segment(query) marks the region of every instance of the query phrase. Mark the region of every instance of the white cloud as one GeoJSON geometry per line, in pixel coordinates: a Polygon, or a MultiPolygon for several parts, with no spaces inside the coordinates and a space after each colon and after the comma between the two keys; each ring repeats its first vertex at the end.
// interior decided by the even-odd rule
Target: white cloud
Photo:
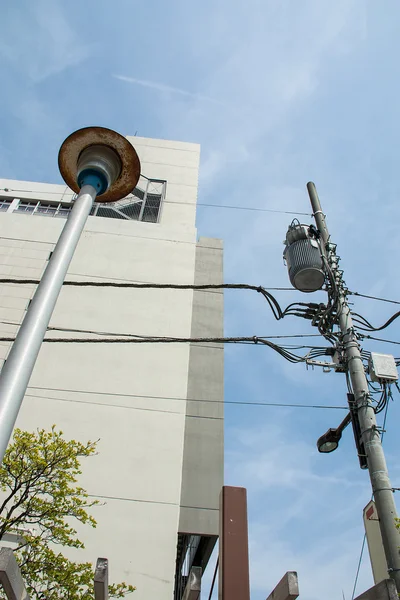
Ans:
{"type": "MultiPolygon", "coordinates": [[[[349,53],[362,35],[354,20],[350,18],[355,2],[342,1],[334,4],[309,2],[306,7],[295,8],[291,2],[283,2],[278,7],[268,3],[262,9],[258,2],[251,2],[242,19],[239,37],[222,36],[222,31],[227,35],[225,19],[219,19],[219,13],[226,13],[228,8],[225,1],[214,7],[212,20],[214,25],[208,33],[207,46],[213,49],[208,72],[201,78],[201,88],[208,97],[216,97],[230,107],[224,110],[216,107],[193,105],[183,110],[180,104],[174,106],[173,101],[160,109],[167,118],[176,135],[200,140],[203,146],[203,160],[206,165],[215,156],[224,157],[219,162],[220,170],[213,169],[213,180],[207,175],[207,185],[215,184],[217,176],[229,176],[230,172],[241,168],[249,168],[256,155],[269,157],[277,151],[275,147],[268,148],[268,136],[279,131],[281,136],[286,136],[285,125],[289,116],[299,110],[299,104],[310,98],[318,87],[321,70],[327,57],[337,52],[337,48],[343,43],[349,53]],[[260,140],[265,140],[264,150],[255,147],[260,140]],[[216,46],[215,39],[224,39],[224,45],[216,46]]],[[[193,27],[188,42],[193,48],[193,54],[202,43],[201,27],[193,27]]]]}
{"type": "Polygon", "coordinates": [[[197,93],[192,92],[179,88],[171,86],[158,82],[151,81],[139,79],[122,75],[113,75],[114,78],[125,82],[137,85],[154,90],[166,93],[179,95],[189,97],[196,100],[209,102],[217,104],[221,104],[220,102],[210,97],[197,93]]]}
{"type": "Polygon", "coordinates": [[[15,67],[18,72],[26,74],[33,83],[39,83],[51,76],[60,73],[69,67],[78,65],[88,57],[91,51],[91,47],[85,43],[71,25],[58,0],[37,0],[33,3],[30,3],[28,9],[21,7],[11,12],[8,28],[3,31],[0,42],[0,55],[15,67]],[[15,34],[18,30],[18,44],[15,43],[15,34]]]}

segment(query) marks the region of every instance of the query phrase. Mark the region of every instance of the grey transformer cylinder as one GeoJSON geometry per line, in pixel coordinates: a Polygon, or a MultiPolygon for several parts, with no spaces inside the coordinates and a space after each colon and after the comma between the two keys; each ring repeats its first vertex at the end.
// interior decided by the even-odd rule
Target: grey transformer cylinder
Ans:
{"type": "Polygon", "coordinates": [[[286,246],[283,255],[287,265],[290,282],[297,289],[303,292],[313,292],[321,289],[324,284],[325,276],[319,243],[317,239],[310,234],[310,228],[306,225],[292,225],[289,228],[286,237],[286,246]]]}

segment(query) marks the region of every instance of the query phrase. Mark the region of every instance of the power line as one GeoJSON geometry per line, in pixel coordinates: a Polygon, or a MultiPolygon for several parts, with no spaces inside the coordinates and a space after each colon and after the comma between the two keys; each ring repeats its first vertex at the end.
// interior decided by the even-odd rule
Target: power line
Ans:
{"type": "Polygon", "coordinates": [[[219,561],[219,556],[217,556],[214,572],[211,585],[210,591],[209,595],[208,600],[211,600],[214,588],[216,577],[218,571],[219,561]]]}
{"type": "MultiPolygon", "coordinates": [[[[298,215],[312,217],[310,213],[292,211],[288,211],[258,207],[240,206],[198,202],[192,203],[168,200],[163,200],[161,204],[173,204],[189,206],[201,206],[215,208],[235,210],[250,211],[263,212],[281,214],[298,215]]],[[[23,190],[8,188],[0,188],[0,191],[10,192],[40,194],[49,194],[53,196],[58,195],[65,196],[65,192],[57,192],[33,190],[23,190]]],[[[71,203],[72,199],[68,200],[65,200],[65,203],[71,203]]],[[[32,202],[37,201],[41,202],[36,199],[32,199],[32,202]]],[[[102,204],[100,201],[98,204],[102,204]]]]}
{"type": "MultiPolygon", "coordinates": [[[[253,207],[228,205],[223,205],[203,203],[200,202],[195,205],[200,206],[211,207],[227,209],[245,210],[252,211],[263,212],[284,214],[297,215],[312,217],[310,213],[301,212],[285,211],[273,209],[269,209],[257,207],[253,207]]],[[[176,203],[175,201],[170,203],[176,203]]],[[[185,203],[179,203],[182,204],[187,204],[185,203]]],[[[170,202],[169,200],[165,202],[170,202]]]]}
{"type": "Polygon", "coordinates": [[[177,411],[173,411],[158,409],[154,409],[141,407],[137,407],[121,405],[90,401],[85,401],[63,398],[51,396],[43,396],[32,394],[25,394],[26,397],[54,400],[57,401],[74,403],[79,404],[87,404],[92,405],[109,407],[143,411],[177,415],[182,416],[189,418],[195,418],[213,420],[224,420],[223,417],[208,416],[202,415],[189,415],[185,413],[177,411]]]}
{"type": "Polygon", "coordinates": [[[400,311],[398,311],[389,318],[383,325],[379,327],[375,327],[369,323],[367,319],[357,313],[353,312],[353,321],[357,323],[358,329],[365,331],[380,331],[384,329],[394,322],[400,315],[400,311]]]}
{"type": "Polygon", "coordinates": [[[366,298],[389,303],[400,305],[400,301],[397,301],[369,295],[364,294],[356,292],[349,291],[347,292],[349,295],[353,295],[366,298]]]}
{"type": "MultiPolygon", "coordinates": [[[[98,281],[76,281],[66,280],[62,284],[66,286],[87,287],[106,287],[127,288],[150,289],[178,289],[187,290],[191,289],[195,290],[218,289],[240,289],[261,292],[269,290],[288,290],[293,291],[293,288],[282,288],[276,287],[272,288],[268,288],[259,285],[222,283],[214,284],[183,284],[136,282],[130,281],[108,281],[104,282],[98,281]]],[[[0,278],[0,284],[17,284],[26,285],[39,284],[41,279],[15,278],[0,278]]]]}
{"type": "Polygon", "coordinates": [[[157,400],[166,400],[218,404],[261,406],[299,408],[320,409],[329,409],[348,410],[348,406],[336,406],[314,405],[283,403],[258,402],[240,401],[217,400],[177,397],[147,395],[133,394],[87,390],[79,390],[38,386],[28,386],[29,389],[46,391],[93,395],[100,396],[116,397],[142,399],[157,400]]]}
{"type": "MultiPolygon", "coordinates": [[[[110,496],[93,494],[87,494],[87,497],[92,498],[99,498],[109,500],[115,500],[131,502],[139,503],[154,504],[164,505],[171,506],[180,506],[178,503],[169,502],[165,501],[151,500],[131,498],[110,496]]],[[[201,507],[202,510],[213,510],[215,509],[205,508],[201,507]]],[[[182,508],[192,508],[192,507],[187,507],[181,506],[182,508]]],[[[198,507],[193,507],[194,508],[198,507]]]]}
{"type": "MultiPolygon", "coordinates": [[[[109,336],[125,338],[133,338],[142,339],[147,341],[156,340],[171,340],[173,341],[178,338],[169,338],[166,336],[157,336],[143,335],[128,333],[107,332],[103,331],[61,327],[62,326],[49,326],[46,331],[58,331],[72,333],[77,333],[92,334],[100,336],[109,336]]],[[[261,340],[276,339],[291,339],[296,338],[319,337],[319,334],[296,334],[292,335],[258,336],[255,341],[253,337],[252,342],[257,343],[261,340]]],[[[288,346],[282,346],[285,350],[300,349],[326,350],[326,347],[319,347],[307,345],[292,345],[288,346]]],[[[22,323],[16,322],[0,320],[0,324],[13,325],[19,326],[22,323]]],[[[78,338],[82,340],[86,338],[78,338]]]]}
{"type": "MultiPolygon", "coordinates": [[[[106,282],[96,281],[64,281],[63,285],[67,286],[88,287],[102,287],[137,288],[150,289],[154,288],[169,289],[192,289],[196,290],[217,289],[250,289],[256,291],[260,289],[268,291],[296,291],[291,287],[272,287],[258,286],[247,284],[205,284],[201,285],[183,284],[162,284],[147,282],[140,282],[119,278],[108,277],[97,275],[92,275],[97,279],[106,279],[106,282]]],[[[14,278],[0,278],[0,284],[9,284],[36,285],[40,283],[40,279],[14,278]]],[[[87,276],[77,273],[70,273],[70,275],[81,276],[87,276]]],[[[31,241],[29,240],[17,240],[20,241],[31,241]]],[[[8,239],[15,239],[13,238],[5,238],[8,239]]]]}
{"type": "MultiPolygon", "coordinates": [[[[311,349],[305,356],[300,356],[293,353],[289,350],[304,348],[304,346],[287,347],[279,346],[268,340],[255,336],[250,337],[210,338],[175,338],[171,337],[157,338],[150,338],[133,337],[122,338],[122,337],[108,338],[44,338],[42,343],[64,343],[93,344],[125,344],[160,343],[164,344],[173,343],[196,343],[200,344],[205,343],[240,343],[256,345],[260,344],[271,348],[291,363],[298,363],[305,362],[310,358],[314,358],[327,355],[331,348],[319,347],[311,347],[311,349]]],[[[0,337],[0,342],[14,342],[16,337],[0,337]]]]}
{"type": "MultiPolygon", "coordinates": [[[[220,288],[231,289],[256,289],[260,287],[268,291],[297,291],[292,287],[279,287],[251,286],[247,284],[212,284],[200,286],[180,284],[157,284],[145,282],[136,282],[121,278],[116,278],[97,275],[93,275],[98,279],[108,279],[104,283],[97,281],[80,281],[82,282],[65,281],[63,285],[70,286],[88,286],[121,287],[154,288],[189,289],[216,289],[220,288]],[[114,280],[115,282],[109,280],[114,280]]],[[[40,279],[12,278],[0,278],[0,284],[6,283],[15,284],[31,284],[35,285],[40,283],[40,279]]],[[[348,290],[348,294],[384,302],[400,305],[399,301],[372,296],[348,290]]],[[[24,241],[34,243],[36,241],[27,239],[15,238],[7,238],[1,235],[1,239],[6,239],[12,241],[24,241]]],[[[39,242],[54,246],[56,242],[39,242]]],[[[83,276],[84,275],[71,273],[75,275],[83,276]]]]}
{"type": "MultiPolygon", "coordinates": [[[[50,326],[46,329],[49,331],[60,331],[76,333],[88,333],[98,335],[106,335],[113,336],[146,338],[150,338],[153,336],[146,336],[134,334],[116,333],[91,330],[78,329],[54,326],[50,326]]],[[[270,336],[266,335],[260,336],[260,338],[265,339],[284,339],[305,338],[316,337],[320,338],[320,334],[294,334],[290,335],[274,335],[270,336]]],[[[21,322],[0,320],[0,324],[19,326],[21,325],[21,322]]],[[[291,349],[298,348],[314,348],[314,346],[296,346],[291,349]]]]}
{"type": "Polygon", "coordinates": [[[97,498],[113,500],[118,500],[130,502],[152,504],[157,504],[171,506],[179,506],[182,508],[197,510],[218,511],[219,509],[215,507],[193,506],[183,505],[178,503],[165,501],[143,499],[122,497],[108,496],[107,495],[87,494],[87,497],[92,498],[97,498]]]}
{"type": "MultiPolygon", "coordinates": [[[[100,338],[44,338],[42,343],[72,343],[109,344],[118,343],[122,344],[131,343],[135,344],[148,343],[236,343],[255,344],[259,343],[269,345],[265,339],[265,341],[255,336],[251,337],[211,338],[197,338],[151,337],[134,337],[127,334],[127,337],[121,337],[125,334],[120,334],[120,337],[100,338]]],[[[0,342],[14,342],[16,337],[0,337],[0,342]]]]}
{"type": "MultiPolygon", "coordinates": [[[[183,284],[161,283],[115,282],[108,281],[104,282],[94,281],[70,281],[63,281],[63,286],[86,287],[98,287],[148,289],[165,289],[188,290],[234,289],[255,291],[261,294],[268,303],[276,320],[280,320],[287,314],[300,314],[292,311],[305,311],[300,307],[309,305],[302,303],[291,303],[283,312],[275,297],[262,286],[258,286],[240,283],[236,284],[227,283],[209,284],[183,284]]],[[[20,285],[29,284],[39,284],[41,280],[35,279],[0,278],[0,284],[5,283],[15,283],[20,285]]]]}
{"type": "Polygon", "coordinates": [[[355,590],[356,592],[356,587],[358,582],[359,574],[363,556],[366,538],[366,534],[364,534],[361,550],[358,563],[355,579],[352,594],[351,600],[354,600],[355,590]]]}
{"type": "Polygon", "coordinates": [[[362,339],[366,338],[369,339],[376,341],[398,345],[400,345],[400,342],[396,341],[383,339],[368,335],[362,334],[362,339]]]}
{"type": "MultiPolygon", "coordinates": [[[[121,333],[92,330],[74,328],[70,328],[58,326],[49,326],[46,331],[59,331],[71,333],[79,333],[92,334],[100,336],[109,336],[125,338],[134,338],[146,340],[175,340],[179,338],[171,338],[167,336],[158,336],[144,335],[129,333],[121,333]]],[[[291,339],[296,338],[319,337],[319,334],[295,334],[293,335],[281,335],[252,337],[252,341],[256,343],[261,340],[272,339],[291,339]]],[[[303,349],[326,350],[326,347],[320,347],[305,345],[292,345],[288,346],[283,346],[284,349],[303,349]]],[[[21,322],[8,321],[0,320],[0,324],[13,325],[19,326],[21,322]]],[[[186,340],[187,338],[182,338],[186,340]]]]}
{"type": "MultiPolygon", "coordinates": [[[[300,316],[306,318],[310,317],[320,305],[315,304],[297,303],[291,303],[283,310],[277,300],[267,289],[260,285],[259,286],[241,283],[195,284],[152,283],[124,282],[114,282],[108,281],[104,282],[94,281],[70,281],[63,281],[63,286],[86,287],[98,287],[148,289],[165,289],[188,290],[203,290],[226,289],[248,290],[255,291],[261,294],[267,302],[276,320],[279,320],[288,315],[300,316]]],[[[41,280],[35,279],[0,278],[0,284],[4,283],[29,284],[39,284],[41,280]]]]}

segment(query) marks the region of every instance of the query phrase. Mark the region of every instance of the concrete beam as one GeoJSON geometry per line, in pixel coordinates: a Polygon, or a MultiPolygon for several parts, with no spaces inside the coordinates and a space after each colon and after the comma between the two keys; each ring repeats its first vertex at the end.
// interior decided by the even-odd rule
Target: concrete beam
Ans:
{"type": "Polygon", "coordinates": [[[283,577],[266,600],[294,600],[299,597],[299,592],[298,579],[297,572],[293,571],[288,571],[283,577]]]}
{"type": "Polygon", "coordinates": [[[19,567],[15,559],[12,549],[8,548],[0,548],[0,583],[3,587],[7,597],[10,600],[29,600],[29,596],[25,588],[19,567]]]}
{"type": "Polygon", "coordinates": [[[398,600],[398,597],[395,584],[393,580],[389,579],[385,579],[362,594],[354,600],[398,600]]]}

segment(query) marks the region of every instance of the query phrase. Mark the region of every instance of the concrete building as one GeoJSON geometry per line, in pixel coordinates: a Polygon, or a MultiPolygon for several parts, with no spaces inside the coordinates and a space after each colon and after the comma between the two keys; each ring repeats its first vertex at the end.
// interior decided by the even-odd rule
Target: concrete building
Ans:
{"type": "MultiPolygon", "coordinates": [[[[28,430],[55,425],[63,430],[66,437],[83,441],[99,439],[98,454],[84,462],[82,483],[90,495],[106,503],[92,511],[99,524],[96,529],[84,528],[80,534],[87,547],[73,558],[94,561],[101,555],[110,560],[110,582],[125,581],[136,586],[135,600],[180,600],[186,577],[192,565],[205,567],[218,535],[218,499],[223,479],[223,346],[215,344],[162,343],[122,344],[43,343],[17,425],[28,430]]],[[[66,279],[77,281],[117,281],[190,284],[222,282],[222,241],[198,237],[195,224],[200,146],[195,144],[129,137],[140,157],[143,173],[134,194],[113,205],[96,205],[83,233],[66,279]]],[[[223,296],[221,291],[63,287],[50,325],[61,329],[61,337],[99,337],[101,332],[144,336],[187,337],[221,336],[223,331],[223,296]],[[69,332],[65,329],[83,330],[100,333],[69,332]]],[[[73,193],[66,186],[0,179],[0,277],[40,279],[71,208],[73,193]]],[[[36,286],[0,283],[0,330],[3,337],[16,334],[36,286]]],[[[6,359],[10,344],[0,343],[1,361],[6,359]]],[[[50,331],[47,336],[60,337],[60,331],[50,331]]]]}

